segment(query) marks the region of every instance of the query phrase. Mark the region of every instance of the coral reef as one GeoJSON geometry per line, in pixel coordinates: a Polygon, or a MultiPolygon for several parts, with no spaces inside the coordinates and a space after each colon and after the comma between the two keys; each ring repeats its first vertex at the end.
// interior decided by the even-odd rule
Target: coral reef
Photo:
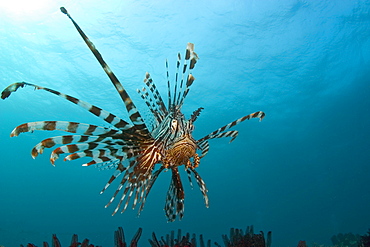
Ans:
{"type": "MultiPolygon", "coordinates": [[[[258,234],[254,234],[253,226],[248,227],[244,235],[243,230],[239,229],[231,228],[230,231],[230,236],[224,235],[222,237],[225,247],[271,247],[271,232],[268,232],[267,236],[267,240],[265,240],[263,232],[261,232],[258,234]]],[[[203,235],[199,234],[199,246],[197,243],[197,239],[195,234],[189,235],[191,234],[187,233],[183,236],[181,234],[181,230],[178,230],[176,239],[174,231],[171,231],[171,234],[167,234],[165,238],[161,237],[159,241],[154,232],[152,235],[152,239],[149,241],[152,247],[194,247],[198,246],[203,247],[211,247],[211,240],[204,242],[203,235]]],[[[220,247],[221,245],[216,242],[215,241],[214,245],[220,247]]]]}
{"type": "Polygon", "coordinates": [[[366,247],[370,246],[370,229],[369,229],[367,234],[366,234],[362,236],[360,236],[360,241],[358,246],[361,247],[366,247]]]}
{"type": "MultiPolygon", "coordinates": [[[[123,231],[122,227],[119,227],[117,231],[115,231],[114,236],[114,247],[126,247],[128,246],[125,241],[124,231],[123,231]]],[[[71,243],[69,247],[99,247],[101,246],[96,246],[92,244],[90,244],[88,239],[84,239],[82,243],[78,241],[78,237],[75,233],[72,237],[71,243]]],[[[142,228],[139,228],[138,230],[131,241],[129,247],[138,247],[138,242],[141,236],[142,230],[142,228]]],[[[60,247],[62,246],[60,242],[56,236],[56,234],[52,234],[52,247],[60,247]]],[[[25,247],[38,247],[35,245],[30,243],[25,247]]],[[[43,247],[49,247],[49,245],[47,242],[43,242],[43,247]]],[[[19,246],[23,247],[25,246],[21,245],[19,246]]]]}
{"type": "MultiPolygon", "coordinates": [[[[268,232],[267,236],[267,240],[265,240],[263,232],[254,235],[253,225],[247,228],[245,235],[241,229],[231,228],[229,238],[226,234],[222,236],[225,246],[226,247],[271,247],[271,232],[268,232]]],[[[149,244],[153,247],[211,247],[211,239],[205,242],[201,233],[199,236],[198,242],[197,240],[196,234],[192,234],[186,233],[184,236],[179,228],[176,237],[174,231],[164,237],[157,238],[154,232],[152,234],[152,239],[149,239],[149,244]]],[[[139,228],[129,244],[127,246],[123,229],[120,226],[116,232],[115,230],[114,239],[114,247],[139,247],[138,243],[142,233],[142,228],[139,228]]],[[[74,234],[71,241],[70,247],[100,247],[89,243],[89,239],[85,239],[82,243],[78,241],[78,236],[74,234]]],[[[60,247],[62,246],[55,234],[52,234],[52,247],[60,247]]],[[[26,247],[37,247],[36,245],[28,243],[26,247]]],[[[49,247],[48,242],[43,242],[43,247],[49,247]]],[[[213,246],[222,246],[215,242],[213,246]]],[[[22,244],[21,247],[25,247],[22,244]]]]}
{"type": "Polygon", "coordinates": [[[298,246],[296,247],[307,247],[306,241],[299,241],[298,246]]]}
{"type": "Polygon", "coordinates": [[[340,233],[331,237],[332,244],[336,247],[370,247],[370,228],[367,233],[366,235],[360,236],[359,234],[347,233],[346,234],[340,233]]]}
{"type": "Polygon", "coordinates": [[[360,242],[360,235],[351,233],[348,233],[344,234],[340,233],[331,237],[332,244],[339,247],[358,247],[360,242]]]}
{"type": "MultiPolygon", "coordinates": [[[[230,231],[230,236],[224,235],[222,236],[225,246],[226,247],[270,247],[271,245],[271,231],[267,233],[267,238],[265,241],[264,234],[262,231],[258,234],[254,234],[254,231],[253,226],[248,226],[244,235],[243,231],[244,230],[231,228],[230,231]]],[[[220,245],[216,243],[217,246],[222,246],[220,245]]]]}
{"type": "MultiPolygon", "coordinates": [[[[212,244],[211,240],[205,241],[202,234],[200,234],[198,239],[196,234],[185,233],[184,236],[179,228],[176,234],[172,231],[164,236],[158,238],[154,232],[152,234],[152,239],[148,240],[151,247],[209,247],[214,246],[219,247],[223,246],[227,247],[271,247],[271,241],[272,235],[270,230],[265,237],[263,232],[255,234],[253,226],[248,226],[245,232],[241,229],[231,228],[229,235],[222,235],[223,245],[216,242],[212,244]]],[[[331,237],[331,240],[334,247],[370,247],[370,228],[367,234],[362,236],[350,233],[344,234],[340,233],[331,237]]],[[[119,227],[114,234],[114,247],[128,247],[149,246],[146,244],[138,244],[142,233],[142,228],[138,229],[131,241],[127,244],[122,227],[119,227]]],[[[78,241],[78,236],[74,233],[69,247],[100,247],[97,245],[90,244],[88,239],[86,239],[81,242],[78,241]]],[[[42,247],[60,247],[62,246],[55,234],[53,234],[52,237],[51,245],[44,241],[42,247]]],[[[299,241],[297,247],[308,247],[305,241],[299,241]]],[[[28,247],[38,247],[35,245],[30,243],[25,246],[28,247]]],[[[324,245],[313,244],[312,246],[318,246],[323,247],[324,245]]]]}
{"type": "MultiPolygon", "coordinates": [[[[197,245],[196,235],[195,234],[189,235],[191,234],[187,233],[184,235],[181,234],[181,230],[179,229],[177,233],[177,237],[175,239],[175,235],[174,231],[171,231],[171,233],[166,235],[165,237],[161,237],[158,241],[158,239],[153,231],[152,235],[152,239],[149,239],[149,243],[150,243],[152,247],[196,247],[197,245]]],[[[208,240],[206,246],[202,235],[201,233],[199,236],[199,246],[206,247],[204,246],[210,247],[211,245],[211,240],[208,240]]]]}

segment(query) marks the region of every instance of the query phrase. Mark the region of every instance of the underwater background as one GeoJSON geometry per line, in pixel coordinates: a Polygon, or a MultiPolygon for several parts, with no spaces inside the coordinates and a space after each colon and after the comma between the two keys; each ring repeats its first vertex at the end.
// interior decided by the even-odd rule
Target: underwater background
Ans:
{"type": "Polygon", "coordinates": [[[49,240],[54,232],[65,247],[74,233],[96,245],[113,246],[113,231],[122,225],[129,240],[140,226],[144,231],[138,246],[146,246],[153,230],[159,237],[177,229],[203,235],[207,239],[221,243],[221,235],[228,233],[231,227],[243,228],[253,224],[256,231],[272,231],[272,246],[296,246],[299,240],[320,244],[331,245],[330,238],[334,234],[350,232],[364,234],[370,227],[370,1],[339,0],[311,1],[298,0],[272,1],[243,0],[239,1],[130,1],[126,0],[88,1],[29,1],[23,3],[15,0],[0,4],[0,85],[2,89],[14,82],[25,81],[57,90],[98,106],[128,120],[128,116],[122,102],[111,83],[67,17],[58,8],[64,6],[94,43],[140,109],[150,114],[135,89],[143,87],[144,72],[149,71],[162,94],[166,99],[166,78],[165,59],[168,58],[170,75],[174,75],[177,52],[184,52],[187,42],[192,42],[200,58],[193,73],[196,79],[182,109],[188,118],[197,107],[205,108],[195,124],[194,137],[199,138],[240,117],[261,110],[267,114],[262,123],[254,119],[242,123],[234,128],[240,134],[230,145],[228,139],[210,140],[210,151],[197,169],[209,189],[210,207],[206,209],[199,188],[190,189],[185,172],[181,169],[185,191],[185,217],[180,221],[167,224],[163,209],[171,173],[162,173],[149,195],[143,212],[136,218],[137,210],[128,210],[123,214],[111,216],[116,204],[104,208],[119,184],[115,183],[102,195],[98,194],[114,171],[81,166],[84,160],[65,162],[59,159],[54,168],[49,161],[50,149],[33,161],[30,151],[40,140],[63,133],[42,131],[21,134],[17,139],[8,137],[13,128],[22,123],[45,120],[63,120],[105,125],[103,121],[75,105],[44,91],[35,91],[30,87],[20,90],[0,104],[0,244],[8,247],[31,242],[37,245],[49,240]]]}

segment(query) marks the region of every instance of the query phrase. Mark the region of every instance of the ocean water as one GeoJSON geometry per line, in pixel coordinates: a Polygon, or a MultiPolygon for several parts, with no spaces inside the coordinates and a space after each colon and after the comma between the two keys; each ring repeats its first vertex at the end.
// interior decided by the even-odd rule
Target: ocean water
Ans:
{"type": "Polygon", "coordinates": [[[185,50],[187,42],[192,42],[200,58],[193,73],[195,80],[182,111],[188,116],[199,107],[205,108],[195,124],[194,137],[199,138],[240,117],[261,110],[267,114],[263,122],[253,119],[234,127],[240,134],[230,145],[226,138],[210,141],[210,151],[197,169],[209,189],[210,207],[205,208],[201,193],[196,185],[191,189],[181,168],[185,190],[185,217],[180,221],[167,223],[163,209],[171,173],[163,173],[155,184],[139,218],[136,210],[128,210],[123,214],[111,216],[116,204],[104,208],[117,187],[116,182],[102,195],[98,194],[112,174],[112,170],[100,171],[92,167],[81,167],[82,161],[64,162],[59,158],[54,168],[49,162],[50,149],[34,160],[29,154],[33,146],[45,138],[61,134],[61,132],[38,131],[10,138],[9,134],[16,125],[28,122],[46,120],[76,121],[106,126],[104,122],[75,105],[44,91],[36,91],[29,87],[21,89],[9,98],[0,102],[0,244],[9,247],[30,242],[39,245],[56,233],[63,246],[68,246],[74,233],[96,245],[113,246],[113,231],[123,226],[127,239],[131,238],[140,226],[144,230],[139,245],[148,247],[152,231],[161,236],[179,228],[184,232],[203,234],[205,238],[222,244],[221,235],[228,234],[231,227],[243,228],[253,224],[256,231],[272,232],[272,246],[297,246],[298,240],[306,240],[309,245],[318,244],[331,245],[331,235],[350,232],[364,234],[370,227],[370,10],[370,1],[337,0],[311,1],[300,0],[268,1],[245,0],[237,1],[128,1],[124,0],[90,1],[35,1],[21,2],[16,0],[0,4],[0,85],[2,89],[14,82],[25,81],[61,91],[103,108],[123,118],[128,119],[124,106],[107,77],[66,16],[58,8],[64,6],[94,43],[140,109],[148,115],[146,107],[135,90],[142,87],[145,71],[150,72],[162,95],[166,96],[166,78],[165,59],[169,61],[171,77],[175,71],[176,54],[185,50]]]}

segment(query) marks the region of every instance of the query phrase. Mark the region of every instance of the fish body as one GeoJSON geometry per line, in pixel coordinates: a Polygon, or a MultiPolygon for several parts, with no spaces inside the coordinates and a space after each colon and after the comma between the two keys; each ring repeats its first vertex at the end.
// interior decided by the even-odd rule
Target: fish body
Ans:
{"type": "Polygon", "coordinates": [[[166,62],[168,103],[165,103],[149,73],[145,74],[144,82],[145,86],[138,92],[145,103],[154,120],[151,126],[146,123],[127,92],[103,59],[100,53],[65,9],[61,8],[62,12],[68,16],[112,82],[121,98],[128,113],[130,123],[99,107],[71,96],[52,89],[25,82],[13,83],[3,90],[0,98],[5,99],[18,89],[28,86],[54,94],[83,108],[108,123],[111,127],[104,127],[86,123],[62,121],[46,121],[32,122],[19,125],[11,132],[11,136],[17,136],[22,133],[38,130],[52,131],[57,130],[68,132],[71,134],[48,138],[36,144],[31,153],[33,159],[44,152],[45,148],[54,148],[50,156],[50,162],[54,165],[57,159],[63,154],[65,161],[74,160],[84,157],[92,158],[84,166],[96,165],[101,168],[115,169],[115,171],[101,192],[102,194],[120,175],[122,178],[114,194],[106,206],[107,207],[121,194],[113,215],[119,211],[123,213],[132,201],[132,209],[139,205],[138,215],[142,211],[147,197],[154,183],[162,171],[170,170],[172,174],[164,209],[168,221],[173,221],[177,218],[182,219],[184,212],[184,203],[185,195],[178,167],[183,166],[188,175],[190,184],[194,176],[203,196],[206,207],[209,206],[206,184],[196,170],[201,160],[209,151],[209,140],[215,138],[230,137],[232,142],[239,132],[230,128],[246,120],[253,118],[263,119],[265,114],[260,111],[242,117],[222,127],[199,139],[193,138],[194,123],[204,108],[198,108],[188,119],[181,111],[185,99],[195,79],[192,72],[198,60],[198,56],[194,51],[194,44],[188,43],[183,60],[178,53],[174,81],[170,82],[167,60],[166,62]]]}

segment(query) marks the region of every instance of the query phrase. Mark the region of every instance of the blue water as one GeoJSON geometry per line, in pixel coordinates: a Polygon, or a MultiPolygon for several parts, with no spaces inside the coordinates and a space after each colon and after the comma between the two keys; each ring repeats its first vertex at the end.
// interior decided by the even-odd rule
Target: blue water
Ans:
{"type": "Polygon", "coordinates": [[[102,121],[77,106],[44,91],[35,91],[30,87],[20,90],[0,104],[0,145],[1,149],[0,176],[0,244],[9,247],[30,242],[38,245],[51,239],[51,234],[56,233],[64,246],[68,246],[72,234],[77,233],[81,238],[89,238],[94,245],[113,246],[113,233],[119,225],[124,228],[127,238],[131,238],[139,227],[144,227],[139,246],[146,246],[153,230],[159,237],[177,229],[203,235],[207,239],[221,243],[221,235],[228,233],[231,227],[244,228],[252,224],[257,231],[272,231],[272,246],[296,246],[299,240],[320,244],[331,245],[330,238],[334,234],[350,232],[364,234],[370,227],[370,115],[370,1],[337,0],[313,1],[296,0],[286,1],[120,1],[40,1],[40,7],[19,5],[16,9],[2,5],[0,15],[0,85],[2,89],[13,82],[24,81],[53,88],[99,106],[126,119],[127,115],[120,99],[107,77],[66,16],[58,10],[63,5],[89,36],[140,108],[145,110],[145,105],[135,91],[143,86],[142,80],[146,71],[150,72],[162,95],[166,93],[165,59],[169,58],[170,72],[174,73],[177,52],[184,52],[187,42],[195,43],[195,50],[200,58],[193,73],[196,79],[182,110],[188,116],[199,107],[206,108],[196,122],[195,138],[200,138],[221,126],[250,113],[261,110],[267,114],[262,122],[253,119],[235,127],[241,133],[231,145],[226,138],[212,141],[210,151],[197,168],[209,188],[210,208],[205,208],[199,188],[190,189],[185,175],[185,215],[182,221],[167,224],[163,209],[165,197],[170,180],[170,173],[163,173],[156,183],[139,218],[130,210],[112,217],[114,205],[104,208],[116,188],[116,183],[103,194],[98,195],[113,171],[100,171],[92,167],[81,167],[82,161],[64,162],[60,158],[54,167],[49,164],[50,149],[33,161],[29,152],[39,141],[61,133],[39,131],[10,138],[9,134],[14,127],[25,122],[44,120],[63,120],[105,125],[102,121]]]}

